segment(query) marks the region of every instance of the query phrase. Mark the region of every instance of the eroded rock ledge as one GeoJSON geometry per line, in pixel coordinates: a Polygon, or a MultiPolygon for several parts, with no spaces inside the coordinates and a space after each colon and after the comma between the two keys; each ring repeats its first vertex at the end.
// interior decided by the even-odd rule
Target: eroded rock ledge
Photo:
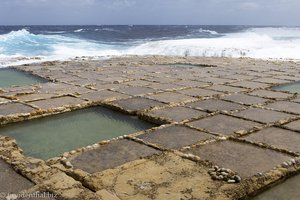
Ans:
{"type": "Polygon", "coordinates": [[[159,125],[158,127],[105,141],[97,141],[93,144],[67,152],[45,161],[25,156],[14,139],[4,136],[0,136],[0,165],[11,171],[6,184],[12,184],[18,178],[14,193],[48,192],[56,195],[60,199],[113,199],[117,200],[142,199],[217,199],[221,200],[245,198],[254,195],[275,183],[300,172],[299,146],[300,98],[298,94],[275,91],[271,87],[300,80],[299,63],[291,62],[269,61],[246,59],[183,57],[163,57],[159,56],[139,57],[132,56],[99,61],[95,61],[88,58],[65,62],[49,62],[20,66],[16,68],[47,79],[48,83],[22,87],[2,88],[0,94],[0,122],[2,126],[8,124],[94,106],[103,106],[144,119],[159,125]],[[191,66],[175,66],[179,63],[191,66]]]}

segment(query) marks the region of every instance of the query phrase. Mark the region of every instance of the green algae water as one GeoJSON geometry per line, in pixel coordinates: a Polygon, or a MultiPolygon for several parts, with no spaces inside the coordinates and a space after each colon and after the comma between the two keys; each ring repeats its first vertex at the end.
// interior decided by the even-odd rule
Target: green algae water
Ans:
{"type": "Polygon", "coordinates": [[[300,194],[300,189],[299,191],[300,185],[300,175],[296,175],[298,176],[293,177],[278,185],[270,189],[254,198],[251,200],[299,200],[300,194]]]}
{"type": "Polygon", "coordinates": [[[300,93],[300,81],[296,81],[298,82],[295,82],[288,84],[277,86],[272,88],[275,90],[280,91],[285,91],[291,93],[300,93]]]}
{"type": "Polygon", "coordinates": [[[126,115],[100,107],[95,107],[56,115],[24,122],[21,122],[5,126],[0,129],[0,135],[5,135],[16,139],[17,143],[23,150],[25,155],[43,159],[48,159],[60,155],[65,152],[89,145],[104,140],[110,139],[115,137],[140,131],[153,127],[153,125],[138,119],[138,118],[126,115]]]}
{"type": "Polygon", "coordinates": [[[48,82],[46,80],[36,76],[32,75],[28,73],[24,72],[11,68],[4,68],[0,69],[0,88],[2,88],[14,86],[19,86],[30,85],[35,84],[48,82]]]}

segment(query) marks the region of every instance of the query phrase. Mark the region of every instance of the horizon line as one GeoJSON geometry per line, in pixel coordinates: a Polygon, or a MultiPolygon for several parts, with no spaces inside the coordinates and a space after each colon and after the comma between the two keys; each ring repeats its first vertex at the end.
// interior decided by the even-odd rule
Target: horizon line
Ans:
{"type": "Polygon", "coordinates": [[[244,24],[203,24],[20,24],[8,25],[4,25],[0,24],[0,26],[255,26],[259,27],[268,26],[274,26],[279,27],[283,26],[290,27],[300,27],[300,25],[280,25],[270,24],[262,25],[244,24]]]}

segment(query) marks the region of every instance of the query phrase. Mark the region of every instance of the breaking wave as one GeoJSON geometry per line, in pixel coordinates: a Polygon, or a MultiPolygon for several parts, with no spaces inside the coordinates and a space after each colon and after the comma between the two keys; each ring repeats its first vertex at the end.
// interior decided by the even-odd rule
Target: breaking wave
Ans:
{"type": "Polygon", "coordinates": [[[203,29],[201,28],[200,27],[199,32],[204,33],[206,33],[214,35],[218,35],[219,33],[215,31],[203,29]]]}
{"type": "MultiPolygon", "coordinates": [[[[17,58],[19,64],[20,57],[26,57],[27,61],[34,56],[35,60],[48,60],[50,59],[57,60],[73,58],[79,56],[139,55],[161,55],[184,56],[206,56],[229,57],[247,57],[267,59],[300,59],[300,28],[291,28],[287,27],[275,28],[266,27],[268,28],[251,28],[240,32],[223,34],[220,36],[218,32],[209,30],[200,29],[199,31],[213,35],[218,35],[218,37],[176,39],[150,41],[148,40],[142,40],[133,42],[127,41],[122,44],[112,43],[101,43],[101,41],[94,41],[76,37],[69,35],[59,35],[59,33],[50,35],[38,34],[31,34],[28,30],[24,29],[17,31],[13,31],[7,34],[0,35],[0,66],[12,65],[17,58]]],[[[80,32],[85,29],[79,29],[74,32],[80,32]]]]}

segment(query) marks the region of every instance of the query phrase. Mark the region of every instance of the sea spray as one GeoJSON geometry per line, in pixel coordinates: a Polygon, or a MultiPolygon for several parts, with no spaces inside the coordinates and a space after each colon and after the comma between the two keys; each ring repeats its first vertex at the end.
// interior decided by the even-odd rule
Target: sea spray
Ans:
{"type": "Polygon", "coordinates": [[[112,56],[135,55],[207,56],[230,57],[247,57],[267,59],[300,59],[300,28],[294,27],[254,27],[224,26],[115,26],[45,26],[34,26],[18,29],[15,27],[10,28],[4,27],[0,27],[0,33],[5,33],[0,36],[0,62],[2,66],[6,66],[24,62],[25,59],[28,64],[32,58],[33,62],[47,60],[64,60],[77,57],[86,56],[112,56]]]}

